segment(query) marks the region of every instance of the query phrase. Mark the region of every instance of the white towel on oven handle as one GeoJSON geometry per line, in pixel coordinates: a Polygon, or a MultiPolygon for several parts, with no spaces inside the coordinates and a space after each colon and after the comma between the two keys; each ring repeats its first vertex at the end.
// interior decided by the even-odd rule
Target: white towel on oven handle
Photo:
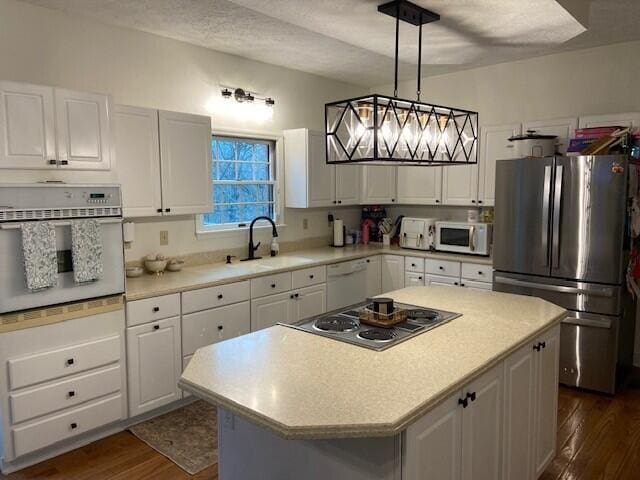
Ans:
{"type": "Polygon", "coordinates": [[[102,278],[104,269],[103,264],[103,249],[100,223],[94,219],[86,219],[71,221],[72,264],[73,262],[74,281],[79,284],[97,281],[102,278]]]}
{"type": "Polygon", "coordinates": [[[32,292],[36,292],[57,286],[58,273],[55,226],[51,222],[45,221],[36,221],[34,222],[25,222],[21,224],[22,248],[25,277],[27,288],[32,292]]]}

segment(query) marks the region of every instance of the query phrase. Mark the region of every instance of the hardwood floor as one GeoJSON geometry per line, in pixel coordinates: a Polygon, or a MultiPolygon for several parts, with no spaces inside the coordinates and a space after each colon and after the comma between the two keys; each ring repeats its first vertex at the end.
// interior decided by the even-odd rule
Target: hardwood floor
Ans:
{"type": "MultiPolygon", "coordinates": [[[[561,388],[558,409],[558,455],[542,476],[541,480],[628,480],[640,478],[640,389],[627,389],[612,398],[565,388],[561,388]]],[[[217,480],[217,467],[213,466],[193,477],[187,474],[174,464],[128,432],[123,432],[8,476],[0,476],[1,480],[32,480],[36,479],[59,480],[151,480],[187,479],[198,480],[217,480]]]]}

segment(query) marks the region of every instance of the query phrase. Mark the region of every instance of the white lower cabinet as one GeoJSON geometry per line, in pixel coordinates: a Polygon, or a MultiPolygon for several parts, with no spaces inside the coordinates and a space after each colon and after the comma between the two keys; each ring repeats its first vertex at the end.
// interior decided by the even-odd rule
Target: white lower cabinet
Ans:
{"type": "Polygon", "coordinates": [[[409,272],[405,272],[405,287],[418,286],[425,286],[425,276],[423,273],[409,272]]]}
{"type": "Polygon", "coordinates": [[[366,297],[369,298],[378,295],[382,293],[382,259],[380,255],[366,258],[367,267],[366,274],[366,297]]]}
{"type": "Polygon", "coordinates": [[[462,409],[462,464],[461,479],[466,480],[499,480],[501,476],[502,426],[503,418],[502,410],[503,396],[503,365],[498,365],[468,385],[462,392],[462,400],[468,402],[462,409]]]}
{"type": "Polygon", "coordinates": [[[533,346],[534,351],[536,374],[536,390],[534,410],[535,466],[535,479],[540,476],[554,457],[556,445],[558,388],[560,335],[560,328],[556,327],[542,336],[538,342],[533,346]]]}
{"type": "Polygon", "coordinates": [[[382,276],[382,293],[393,291],[399,289],[404,288],[404,256],[396,255],[382,255],[382,262],[381,270],[382,276]]]}
{"type": "Polygon", "coordinates": [[[403,436],[402,480],[529,480],[539,478],[554,456],[557,421],[559,327],[556,326],[522,348],[451,396],[430,412],[408,427],[403,436]]]}
{"type": "Polygon", "coordinates": [[[533,474],[534,440],[534,421],[535,387],[536,383],[534,351],[531,344],[527,344],[504,362],[504,415],[503,436],[504,440],[503,463],[503,480],[524,480],[531,479],[533,474]]]}
{"type": "Polygon", "coordinates": [[[321,314],[326,311],[326,284],[322,284],[273,295],[251,300],[251,331],[254,331],[273,326],[279,323],[292,323],[302,319],[321,314]]]}
{"type": "Polygon", "coordinates": [[[180,399],[182,395],[177,383],[182,370],[181,337],[180,316],[127,328],[127,344],[129,399],[129,413],[131,417],[141,414],[180,399]]]}

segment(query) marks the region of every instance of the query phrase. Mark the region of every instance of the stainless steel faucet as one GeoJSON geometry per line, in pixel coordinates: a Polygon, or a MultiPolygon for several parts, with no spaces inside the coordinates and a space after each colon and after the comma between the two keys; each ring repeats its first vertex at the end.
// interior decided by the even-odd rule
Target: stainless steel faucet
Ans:
{"type": "Polygon", "coordinates": [[[260,247],[261,242],[254,246],[253,239],[253,231],[254,225],[257,221],[262,220],[267,220],[272,226],[272,237],[278,237],[277,229],[275,224],[271,218],[266,216],[259,216],[252,220],[249,229],[249,234],[248,257],[241,260],[241,261],[245,261],[258,259],[262,257],[254,255],[255,251],[260,247]]]}

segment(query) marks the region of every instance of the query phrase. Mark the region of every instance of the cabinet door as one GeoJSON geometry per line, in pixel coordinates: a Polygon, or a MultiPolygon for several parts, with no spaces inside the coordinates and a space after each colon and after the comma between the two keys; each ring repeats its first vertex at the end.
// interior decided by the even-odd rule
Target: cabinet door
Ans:
{"type": "Polygon", "coordinates": [[[289,323],[293,323],[291,303],[294,301],[291,298],[292,292],[286,292],[281,294],[271,295],[256,299],[251,301],[251,331],[255,331],[273,326],[280,322],[289,323]]]}
{"type": "Polygon", "coordinates": [[[114,109],[114,128],[116,160],[116,170],[118,174],[118,180],[121,185],[124,213],[124,217],[150,216],[159,215],[162,207],[160,169],[158,125],[158,115],[157,110],[117,105],[114,109]]]}
{"type": "Polygon", "coordinates": [[[409,272],[405,272],[405,287],[418,286],[425,286],[425,275],[421,273],[409,272]]]}
{"type": "Polygon", "coordinates": [[[359,205],[360,199],[361,167],[352,165],[335,166],[336,190],[336,200],[339,205],[359,205]]]}
{"type": "Polygon", "coordinates": [[[560,327],[558,326],[540,338],[541,346],[540,350],[534,353],[536,360],[536,375],[535,420],[534,428],[535,436],[535,478],[539,477],[554,457],[556,445],[558,388],[559,382],[559,343],[560,327]]]}
{"type": "Polygon", "coordinates": [[[523,124],[523,131],[534,130],[538,133],[545,135],[555,135],[558,137],[557,142],[557,151],[563,155],[566,153],[569,143],[569,141],[573,136],[578,124],[578,120],[577,117],[571,117],[549,120],[528,122],[523,124]]]}
{"type": "Polygon", "coordinates": [[[477,164],[476,165],[464,166],[443,167],[442,188],[442,203],[445,205],[460,205],[464,206],[473,205],[477,205],[478,199],[478,174],[479,168],[477,164]]]}
{"type": "Polygon", "coordinates": [[[159,120],[160,150],[161,168],[163,209],[165,213],[178,214],[194,214],[211,212],[213,208],[212,198],[211,153],[211,121],[209,117],[170,112],[159,111],[159,120]]]}
{"type": "Polygon", "coordinates": [[[249,301],[203,311],[182,316],[182,356],[193,355],[198,348],[242,335],[250,332],[250,304],[249,301]]]}
{"type": "Polygon", "coordinates": [[[399,289],[404,288],[404,257],[396,255],[384,255],[382,259],[382,265],[381,269],[382,277],[382,293],[384,293],[399,289]]]}
{"type": "Polygon", "coordinates": [[[433,205],[440,204],[442,199],[442,167],[399,167],[397,170],[397,203],[412,204],[433,205]]]}
{"type": "Polygon", "coordinates": [[[395,203],[396,199],[396,167],[382,166],[362,166],[362,204],[386,204],[395,203]]]}
{"type": "Polygon", "coordinates": [[[502,410],[503,388],[503,365],[498,365],[468,385],[462,392],[463,398],[469,394],[475,396],[469,398],[468,406],[462,410],[462,480],[500,480],[502,468],[501,462],[502,442],[502,427],[503,415],[502,410]]]}
{"type": "Polygon", "coordinates": [[[506,359],[504,363],[504,392],[503,451],[503,480],[527,480],[533,478],[534,432],[534,421],[535,383],[536,385],[534,351],[531,344],[527,345],[506,359]]]}
{"type": "Polygon", "coordinates": [[[456,277],[451,277],[435,275],[431,275],[427,274],[425,277],[425,285],[451,286],[459,286],[459,279],[456,277]]]}
{"type": "Polygon", "coordinates": [[[461,459],[462,431],[462,409],[458,403],[461,393],[457,393],[408,427],[405,434],[405,453],[403,460],[402,476],[403,480],[459,480],[461,476],[460,463],[461,459]]]}
{"type": "Polygon", "coordinates": [[[335,166],[326,164],[326,140],[324,134],[316,132],[309,132],[307,142],[308,179],[293,179],[297,182],[308,182],[309,196],[308,207],[318,207],[329,206],[335,204],[336,170],[335,166]]]}
{"type": "Polygon", "coordinates": [[[478,203],[481,205],[493,206],[495,202],[495,182],[496,160],[512,158],[514,154],[513,150],[513,146],[508,139],[513,136],[521,132],[521,124],[510,124],[512,125],[481,127],[481,139],[479,189],[479,194],[478,203]]]}
{"type": "Polygon", "coordinates": [[[289,318],[291,322],[295,322],[304,319],[319,315],[326,312],[326,284],[321,284],[293,291],[290,293],[293,297],[291,304],[292,311],[289,318]]]}
{"type": "Polygon", "coordinates": [[[0,82],[0,168],[29,169],[35,169],[56,168],[54,104],[53,89],[49,87],[10,82],[0,82]]]}
{"type": "Polygon", "coordinates": [[[62,89],[55,89],[56,130],[59,165],[71,169],[106,170],[111,169],[111,114],[108,95],[73,91],[62,89]]]}
{"type": "Polygon", "coordinates": [[[374,256],[366,259],[367,264],[366,277],[366,296],[367,298],[382,294],[382,260],[381,256],[374,256]]]}
{"type": "Polygon", "coordinates": [[[579,128],[590,128],[610,126],[635,127],[640,127],[640,112],[629,112],[627,113],[584,116],[578,118],[579,128]]]}
{"type": "Polygon", "coordinates": [[[180,317],[174,317],[164,320],[127,328],[127,364],[129,392],[129,412],[131,417],[141,414],[180,399],[182,396],[177,384],[182,368],[180,317]]]}

